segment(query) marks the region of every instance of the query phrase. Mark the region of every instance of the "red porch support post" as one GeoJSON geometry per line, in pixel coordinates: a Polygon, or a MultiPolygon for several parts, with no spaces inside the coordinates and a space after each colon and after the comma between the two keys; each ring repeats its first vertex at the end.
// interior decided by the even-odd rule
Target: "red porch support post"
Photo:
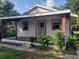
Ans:
{"type": "Polygon", "coordinates": [[[17,21],[18,23],[17,19],[15,22],[16,30],[16,40],[18,40],[18,36],[17,29],[17,21]]]}
{"type": "Polygon", "coordinates": [[[66,31],[66,16],[63,16],[61,22],[61,29],[62,33],[65,33],[66,31]]]}

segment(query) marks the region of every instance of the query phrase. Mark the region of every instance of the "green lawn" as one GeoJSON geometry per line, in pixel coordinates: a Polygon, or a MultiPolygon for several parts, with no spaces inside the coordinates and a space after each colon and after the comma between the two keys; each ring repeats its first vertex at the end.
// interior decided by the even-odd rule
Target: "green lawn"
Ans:
{"type": "Polygon", "coordinates": [[[51,54],[49,55],[43,55],[30,52],[32,53],[28,52],[19,51],[15,50],[3,47],[0,47],[0,59],[60,59],[56,57],[51,54]]]}

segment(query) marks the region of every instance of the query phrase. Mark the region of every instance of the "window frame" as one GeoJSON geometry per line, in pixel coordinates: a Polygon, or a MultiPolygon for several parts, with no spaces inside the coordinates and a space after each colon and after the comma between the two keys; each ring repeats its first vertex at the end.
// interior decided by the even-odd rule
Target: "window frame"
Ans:
{"type": "Polygon", "coordinates": [[[22,21],[22,29],[23,31],[28,31],[29,30],[29,21],[22,21]],[[24,26],[26,27],[25,29],[24,26]],[[26,24],[24,25],[24,24],[26,24]],[[27,29],[26,29],[27,28],[27,29]]]}
{"type": "Polygon", "coordinates": [[[52,22],[55,20],[51,20],[51,28],[52,30],[56,30],[58,29],[54,29],[54,25],[53,27],[54,23],[59,23],[59,28],[58,28],[60,31],[61,27],[61,19],[56,19],[59,21],[55,22],[52,22]]]}

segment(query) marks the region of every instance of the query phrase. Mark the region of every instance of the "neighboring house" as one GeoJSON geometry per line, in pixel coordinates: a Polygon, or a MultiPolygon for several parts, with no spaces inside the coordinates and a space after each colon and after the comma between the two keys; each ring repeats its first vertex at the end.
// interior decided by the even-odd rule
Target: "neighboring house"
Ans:
{"type": "Polygon", "coordinates": [[[67,35],[71,34],[70,33],[70,28],[71,30],[70,25],[70,18],[75,19],[77,18],[77,15],[71,14],[71,11],[69,10],[59,10],[45,6],[37,5],[36,5],[30,9],[26,12],[25,13],[26,15],[19,16],[5,17],[0,18],[0,20],[4,20],[8,19],[9,20],[16,21],[16,34],[17,38],[16,36],[17,40],[19,37],[32,37],[32,36],[36,37],[40,37],[41,35],[45,35],[52,36],[53,32],[58,29],[59,29],[67,35]]]}

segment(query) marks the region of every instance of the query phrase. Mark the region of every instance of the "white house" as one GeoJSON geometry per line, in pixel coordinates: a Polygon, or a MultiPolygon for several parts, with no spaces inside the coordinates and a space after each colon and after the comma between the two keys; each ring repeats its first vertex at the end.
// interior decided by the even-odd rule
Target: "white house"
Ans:
{"type": "Polygon", "coordinates": [[[34,36],[34,37],[38,37],[42,35],[45,35],[52,36],[52,35],[54,31],[54,30],[59,29],[67,35],[71,34],[70,33],[70,17],[76,19],[77,17],[77,15],[70,13],[72,12],[68,9],[69,10],[60,10],[49,7],[51,5],[48,6],[36,5],[34,6],[27,11],[26,10],[25,15],[19,16],[5,17],[1,17],[0,20],[7,20],[5,19],[16,21],[16,39],[18,39],[20,37],[29,37],[27,38],[34,36]]]}

